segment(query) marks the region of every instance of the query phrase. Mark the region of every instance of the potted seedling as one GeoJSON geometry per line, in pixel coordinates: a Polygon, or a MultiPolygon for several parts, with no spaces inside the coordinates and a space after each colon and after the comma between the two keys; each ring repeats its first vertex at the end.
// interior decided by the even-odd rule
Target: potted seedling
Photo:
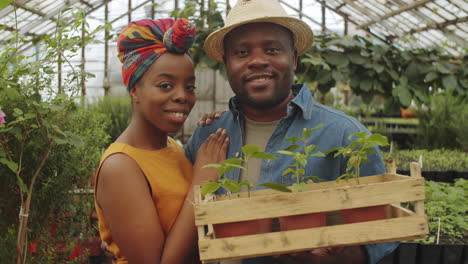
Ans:
{"type": "MultiPolygon", "coordinates": [[[[277,152],[284,155],[292,156],[294,162],[281,174],[284,176],[290,175],[295,181],[291,187],[293,190],[301,192],[305,190],[307,180],[313,180],[320,181],[320,178],[315,176],[306,176],[305,173],[306,173],[305,169],[309,158],[314,157],[324,157],[325,155],[321,152],[317,150],[317,146],[309,143],[309,139],[313,131],[317,130],[323,126],[322,123],[315,127],[308,129],[304,128],[301,137],[295,136],[284,139],[292,144],[287,149],[278,151],[277,152]],[[299,149],[301,151],[295,151],[299,149]]],[[[279,218],[281,230],[285,231],[289,230],[309,228],[321,226],[324,226],[326,222],[326,217],[324,212],[314,213],[281,217],[279,218]]]]}
{"type": "MultiPolygon", "coordinates": [[[[277,159],[274,155],[263,152],[257,145],[246,145],[242,147],[243,156],[236,158],[225,159],[221,164],[210,164],[203,166],[206,167],[218,168],[218,180],[205,183],[201,188],[201,192],[205,199],[217,199],[213,194],[222,187],[225,189],[229,197],[234,193],[239,193],[241,186],[246,186],[248,191],[248,197],[250,197],[251,188],[256,187],[246,179],[240,182],[235,181],[226,177],[226,173],[237,168],[247,171],[249,169],[245,166],[251,158],[271,160],[277,159]]],[[[227,237],[249,235],[269,232],[271,229],[271,219],[260,219],[254,220],[217,224],[213,224],[216,238],[223,238],[227,237]]],[[[291,191],[280,184],[272,183],[264,183],[259,185],[260,186],[271,188],[282,191],[291,191]]]]}
{"type": "MultiPolygon", "coordinates": [[[[334,157],[341,156],[348,159],[347,160],[346,172],[336,179],[337,182],[344,180],[347,182],[353,178],[359,186],[360,168],[361,163],[369,161],[368,156],[370,154],[375,154],[374,146],[388,146],[388,141],[386,137],[377,133],[375,134],[369,134],[365,131],[352,133],[347,139],[351,140],[356,137],[348,146],[335,148],[326,151],[325,154],[329,154],[334,153],[334,157]]],[[[385,206],[372,206],[368,207],[340,210],[345,223],[350,223],[370,221],[382,219],[386,218],[385,206]]]]}

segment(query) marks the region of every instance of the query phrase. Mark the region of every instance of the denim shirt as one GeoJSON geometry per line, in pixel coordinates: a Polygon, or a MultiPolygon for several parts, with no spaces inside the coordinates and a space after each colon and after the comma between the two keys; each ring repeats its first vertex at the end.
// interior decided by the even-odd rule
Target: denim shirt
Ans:
{"type": "MultiPolygon", "coordinates": [[[[369,132],[358,120],[339,111],[314,101],[311,93],[306,85],[297,84],[293,86],[293,91],[296,95],[292,101],[288,104],[287,115],[280,120],[266,146],[265,152],[275,155],[278,160],[263,160],[261,166],[261,173],[257,185],[266,182],[276,182],[290,186],[294,181],[291,176],[283,176],[282,172],[293,162],[292,157],[276,153],[276,151],[286,149],[290,144],[285,138],[302,135],[303,128],[313,128],[322,123],[322,127],[312,132],[309,142],[318,146],[317,150],[323,152],[335,147],[346,146],[353,140],[349,140],[348,136],[354,132],[365,131],[369,132]]],[[[230,142],[226,158],[233,158],[242,155],[244,121],[243,115],[236,102],[236,97],[232,97],[229,103],[229,111],[225,113],[218,119],[214,120],[211,125],[198,126],[186,145],[185,152],[188,159],[193,163],[195,163],[197,151],[208,136],[213,133],[219,128],[223,128],[227,130],[230,142]]],[[[320,177],[324,182],[334,180],[346,171],[346,160],[341,157],[334,158],[331,154],[325,157],[311,157],[308,161],[305,175],[320,177]]],[[[390,253],[397,247],[398,243],[365,244],[368,254],[368,264],[375,264],[386,255],[390,253]]],[[[381,174],[385,172],[384,165],[379,150],[375,148],[376,154],[368,155],[369,161],[361,165],[360,172],[362,176],[381,174]]],[[[276,263],[274,259],[266,257],[246,260],[242,263],[260,263],[271,264],[276,263]]],[[[227,177],[238,182],[239,176],[239,168],[228,172],[227,177]]],[[[219,194],[225,193],[224,189],[220,189],[219,194]]],[[[257,190],[264,187],[256,187],[257,190]]]]}

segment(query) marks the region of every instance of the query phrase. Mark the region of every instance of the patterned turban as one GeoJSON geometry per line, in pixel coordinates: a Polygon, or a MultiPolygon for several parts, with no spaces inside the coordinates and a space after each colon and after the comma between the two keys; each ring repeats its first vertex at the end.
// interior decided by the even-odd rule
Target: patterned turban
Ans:
{"type": "Polygon", "coordinates": [[[175,21],[171,18],[166,19],[152,20],[144,19],[132,22],[122,31],[117,42],[118,52],[118,57],[123,64],[122,69],[122,74],[124,83],[129,91],[133,88],[136,83],[157,59],[163,54],[167,52],[178,54],[183,54],[191,47],[195,39],[195,26],[186,19],[182,18],[175,21]]]}

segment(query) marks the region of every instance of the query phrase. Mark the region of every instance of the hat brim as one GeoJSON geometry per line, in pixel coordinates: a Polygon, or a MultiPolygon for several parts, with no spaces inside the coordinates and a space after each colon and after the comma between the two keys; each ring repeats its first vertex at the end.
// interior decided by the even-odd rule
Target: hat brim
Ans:
{"type": "Polygon", "coordinates": [[[205,41],[204,46],[205,52],[216,61],[223,62],[224,50],[224,38],[229,32],[238,27],[246,24],[262,22],[267,22],[280,25],[288,29],[292,32],[294,39],[294,45],[298,55],[301,55],[311,48],[313,41],[313,33],[310,27],[306,23],[299,19],[281,16],[282,17],[265,17],[248,20],[225,27],[215,31],[209,35],[205,41]]]}

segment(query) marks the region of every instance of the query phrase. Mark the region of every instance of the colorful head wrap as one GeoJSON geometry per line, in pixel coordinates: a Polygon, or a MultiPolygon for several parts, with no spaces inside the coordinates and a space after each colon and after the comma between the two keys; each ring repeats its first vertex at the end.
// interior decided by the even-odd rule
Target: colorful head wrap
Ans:
{"type": "Polygon", "coordinates": [[[181,54],[185,53],[192,45],[195,39],[195,26],[186,19],[182,18],[175,21],[171,18],[166,19],[152,20],[145,19],[132,22],[121,32],[117,42],[118,52],[118,57],[123,64],[122,69],[122,74],[124,83],[127,87],[129,91],[149,68],[159,57],[162,54],[166,52],[181,54]]]}

